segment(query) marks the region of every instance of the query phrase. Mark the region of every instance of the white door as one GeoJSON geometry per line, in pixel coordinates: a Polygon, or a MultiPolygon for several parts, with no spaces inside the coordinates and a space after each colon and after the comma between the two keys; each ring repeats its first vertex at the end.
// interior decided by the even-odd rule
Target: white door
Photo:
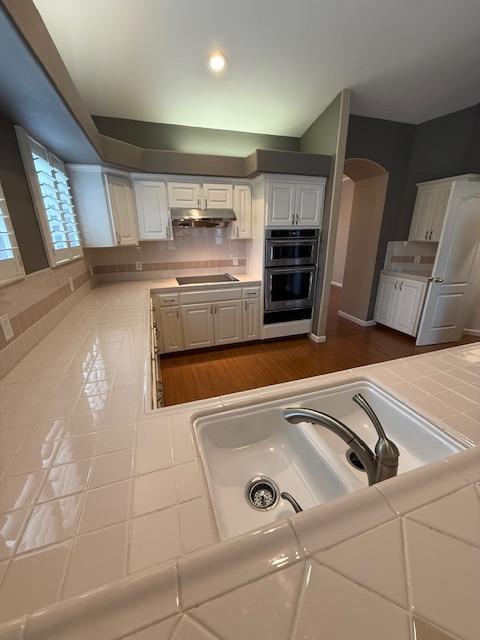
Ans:
{"type": "Polygon", "coordinates": [[[293,225],[296,187],[295,183],[277,182],[268,182],[267,193],[267,226],[274,227],[283,227],[293,225]]]}
{"type": "Polygon", "coordinates": [[[452,187],[452,183],[445,183],[437,186],[437,191],[430,224],[431,228],[429,232],[428,240],[439,242],[447,209],[450,195],[452,187]]]}
{"type": "Polygon", "coordinates": [[[419,281],[406,279],[401,279],[398,284],[392,323],[393,328],[411,335],[416,335],[417,330],[426,290],[426,283],[419,281]]]}
{"type": "Polygon", "coordinates": [[[250,340],[258,340],[260,337],[260,307],[259,300],[244,300],[243,319],[243,338],[245,341],[250,340]]]}
{"type": "Polygon", "coordinates": [[[243,333],[242,310],[242,300],[231,301],[219,302],[214,304],[214,322],[215,344],[219,345],[224,344],[238,342],[242,341],[243,333]]]}
{"type": "Polygon", "coordinates": [[[170,219],[170,213],[168,207],[167,192],[165,183],[157,181],[146,181],[140,180],[134,182],[134,186],[138,216],[140,237],[141,240],[167,240],[171,238],[170,219]]]}
{"type": "Polygon", "coordinates": [[[136,212],[131,184],[128,178],[121,176],[106,174],[105,179],[108,199],[114,230],[116,244],[121,245],[128,245],[137,244],[138,240],[136,222],[136,212]]]}
{"type": "Polygon", "coordinates": [[[250,186],[246,185],[237,185],[234,187],[233,202],[233,207],[236,218],[236,221],[233,225],[232,239],[245,239],[252,238],[252,199],[250,186]]]}
{"type": "Polygon", "coordinates": [[[392,276],[381,275],[379,280],[374,317],[375,321],[385,325],[392,326],[394,307],[398,289],[398,280],[392,276]]]}
{"type": "Polygon", "coordinates": [[[197,183],[182,183],[168,182],[168,206],[171,208],[198,208],[202,206],[201,199],[201,185],[197,183]]]}
{"type": "Polygon", "coordinates": [[[478,279],[478,274],[473,274],[472,271],[480,240],[480,182],[459,181],[454,183],[450,204],[440,241],[432,274],[433,280],[428,290],[423,314],[421,321],[416,345],[438,344],[458,340],[462,337],[467,309],[468,289],[473,280],[478,279]]]}
{"type": "Polygon", "coordinates": [[[295,209],[295,225],[305,227],[321,227],[324,193],[324,186],[311,184],[297,184],[296,188],[295,209]]]}
{"type": "Polygon", "coordinates": [[[437,195],[436,187],[434,185],[425,187],[421,186],[418,189],[409,235],[409,240],[414,241],[424,241],[428,240],[431,229],[431,225],[434,208],[437,195]]]}
{"type": "Polygon", "coordinates": [[[194,304],[182,305],[181,310],[182,314],[183,326],[185,349],[192,349],[212,346],[214,342],[213,309],[213,304],[209,303],[200,303],[194,304]]]}
{"type": "Polygon", "coordinates": [[[182,325],[182,319],[179,307],[167,307],[159,310],[160,326],[159,328],[161,332],[163,340],[163,351],[167,353],[184,350],[184,343],[182,325]]]}
{"type": "Polygon", "coordinates": [[[203,207],[210,209],[233,209],[233,185],[203,183],[203,207]]]}

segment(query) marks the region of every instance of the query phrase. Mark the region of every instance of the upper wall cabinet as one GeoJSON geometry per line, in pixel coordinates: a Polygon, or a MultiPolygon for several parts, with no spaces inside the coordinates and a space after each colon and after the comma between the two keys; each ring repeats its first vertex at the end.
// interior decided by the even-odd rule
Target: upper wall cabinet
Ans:
{"type": "Polygon", "coordinates": [[[232,223],[232,239],[248,239],[252,238],[252,202],[251,189],[249,185],[235,185],[233,191],[233,208],[236,218],[235,222],[232,223]]]}
{"type": "Polygon", "coordinates": [[[304,179],[300,181],[267,180],[266,187],[266,215],[268,227],[320,227],[322,221],[325,183],[325,179],[319,178],[314,180],[304,179]]]}
{"type": "Polygon", "coordinates": [[[228,184],[196,183],[168,182],[168,207],[175,208],[230,209],[233,207],[233,186],[228,184]]]}
{"type": "Polygon", "coordinates": [[[132,185],[129,174],[107,170],[100,166],[86,165],[68,165],[69,172],[79,221],[82,233],[83,243],[85,247],[106,247],[128,245],[138,244],[137,216],[132,185]]]}
{"type": "Polygon", "coordinates": [[[171,219],[168,205],[167,188],[165,182],[145,180],[135,180],[134,185],[137,213],[138,211],[139,235],[139,240],[169,240],[173,237],[171,226],[171,219]]]}
{"type": "Polygon", "coordinates": [[[429,183],[419,184],[417,196],[409,234],[409,240],[416,241],[426,241],[439,242],[449,199],[452,183],[450,182],[440,182],[438,183],[429,183]]]}

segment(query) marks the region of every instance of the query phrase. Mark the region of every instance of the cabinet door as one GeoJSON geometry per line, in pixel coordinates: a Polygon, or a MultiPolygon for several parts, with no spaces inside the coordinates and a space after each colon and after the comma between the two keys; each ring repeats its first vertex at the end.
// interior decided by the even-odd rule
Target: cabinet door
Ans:
{"type": "Polygon", "coordinates": [[[128,245],[137,244],[138,240],[136,222],[136,212],[131,184],[128,178],[121,176],[106,174],[105,181],[110,211],[112,218],[116,242],[119,245],[128,245]]]}
{"type": "Polygon", "coordinates": [[[295,207],[295,225],[305,227],[317,227],[321,226],[324,196],[324,185],[308,184],[297,184],[296,188],[295,207]]]}
{"type": "Polygon", "coordinates": [[[150,181],[143,181],[135,181],[134,186],[138,216],[140,237],[141,240],[167,240],[171,238],[170,219],[168,204],[166,186],[164,182],[150,181]]]}
{"type": "Polygon", "coordinates": [[[171,208],[197,208],[201,207],[201,185],[197,183],[182,183],[168,182],[168,206],[171,208]]]}
{"type": "Polygon", "coordinates": [[[398,291],[398,281],[396,278],[389,276],[381,275],[380,278],[377,294],[375,312],[374,317],[375,321],[385,325],[392,326],[395,302],[398,291]]]}
{"type": "Polygon", "coordinates": [[[219,302],[214,304],[214,322],[215,344],[219,345],[241,341],[243,336],[242,309],[242,300],[231,301],[219,302]]]}
{"type": "Polygon", "coordinates": [[[260,337],[260,304],[258,299],[256,300],[244,300],[243,317],[243,338],[245,341],[250,340],[258,340],[260,337]]]}
{"type": "Polygon", "coordinates": [[[267,191],[267,226],[274,227],[284,227],[293,225],[293,218],[295,203],[296,186],[294,183],[278,182],[268,182],[267,191]]]}
{"type": "Polygon", "coordinates": [[[182,315],[185,349],[191,349],[212,346],[214,342],[213,311],[213,304],[209,303],[201,303],[199,304],[192,304],[182,305],[181,309],[182,315]]]}
{"type": "Polygon", "coordinates": [[[203,183],[203,208],[214,209],[233,209],[233,185],[203,183]]]}
{"type": "Polygon", "coordinates": [[[434,203],[431,221],[431,228],[429,234],[429,240],[437,242],[439,241],[446,213],[452,186],[452,183],[437,185],[435,202],[434,203]]]}
{"type": "Polygon", "coordinates": [[[429,186],[425,187],[419,187],[415,204],[409,235],[409,240],[414,241],[425,241],[429,239],[431,228],[432,219],[437,192],[434,186],[429,186]]]}
{"type": "Polygon", "coordinates": [[[426,283],[418,281],[405,279],[399,280],[393,315],[392,326],[396,329],[410,335],[416,335],[420,318],[421,308],[422,308],[426,290],[426,283]]]}
{"type": "Polygon", "coordinates": [[[160,324],[161,322],[160,330],[162,334],[163,342],[163,351],[167,353],[172,352],[179,351],[184,349],[184,344],[181,313],[179,307],[167,307],[159,310],[160,324]]]}
{"type": "Polygon", "coordinates": [[[233,207],[236,218],[235,222],[232,226],[232,239],[247,239],[252,238],[252,203],[251,190],[248,185],[237,185],[234,187],[233,200],[233,207]]]}

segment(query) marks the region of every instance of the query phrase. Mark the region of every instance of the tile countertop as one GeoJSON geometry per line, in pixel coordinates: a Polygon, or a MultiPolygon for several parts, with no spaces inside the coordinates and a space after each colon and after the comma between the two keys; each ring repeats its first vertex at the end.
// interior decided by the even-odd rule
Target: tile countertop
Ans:
{"type": "Polygon", "coordinates": [[[267,400],[362,376],[385,386],[443,429],[465,436],[473,444],[480,441],[480,344],[470,345],[164,409],[145,415],[148,368],[148,294],[159,282],[140,281],[102,286],[93,290],[0,383],[0,607],[0,639],[113,639],[233,640],[242,638],[319,638],[319,633],[333,639],[384,640],[477,639],[480,626],[480,494],[480,448],[475,448],[302,513],[285,522],[223,542],[218,537],[191,430],[192,416],[220,407],[267,400]]]}
{"type": "Polygon", "coordinates": [[[430,275],[416,273],[407,271],[406,269],[405,271],[385,270],[385,269],[381,271],[382,276],[383,275],[395,277],[405,277],[409,279],[425,282],[428,282],[430,275]]]}

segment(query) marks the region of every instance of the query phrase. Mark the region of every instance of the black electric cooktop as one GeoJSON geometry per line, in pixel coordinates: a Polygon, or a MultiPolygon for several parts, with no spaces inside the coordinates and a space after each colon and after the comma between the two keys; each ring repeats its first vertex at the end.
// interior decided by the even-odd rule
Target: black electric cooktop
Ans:
{"type": "Polygon", "coordinates": [[[228,274],[210,275],[193,276],[177,277],[176,279],[179,285],[212,283],[234,282],[238,282],[238,279],[231,275],[227,273],[228,274]]]}

